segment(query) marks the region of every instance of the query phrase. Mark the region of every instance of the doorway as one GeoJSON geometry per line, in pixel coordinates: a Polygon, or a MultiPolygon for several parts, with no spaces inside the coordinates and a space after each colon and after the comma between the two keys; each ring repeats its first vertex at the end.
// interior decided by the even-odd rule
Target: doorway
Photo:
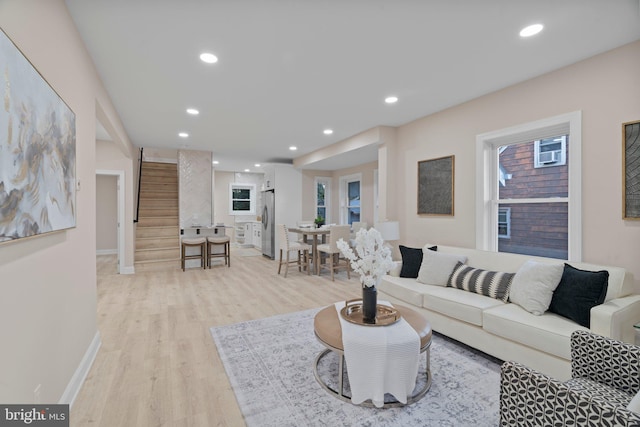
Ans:
{"type": "Polygon", "coordinates": [[[96,224],[97,234],[96,238],[98,243],[97,254],[113,253],[114,246],[117,257],[117,270],[118,274],[124,274],[124,263],[125,257],[124,240],[124,211],[125,207],[124,198],[124,171],[114,170],[96,170],[96,224]]]}

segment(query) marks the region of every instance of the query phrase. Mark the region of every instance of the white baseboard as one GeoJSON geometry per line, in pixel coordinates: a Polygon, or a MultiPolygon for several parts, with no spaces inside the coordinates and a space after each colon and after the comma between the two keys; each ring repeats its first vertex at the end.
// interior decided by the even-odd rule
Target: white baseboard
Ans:
{"type": "Polygon", "coordinates": [[[125,266],[121,269],[120,274],[135,274],[135,267],[133,266],[125,266]]]}
{"type": "Polygon", "coordinates": [[[117,249],[104,249],[100,250],[96,250],[96,255],[105,255],[118,254],[117,249]]]}
{"type": "Polygon", "coordinates": [[[58,403],[61,404],[69,404],[71,408],[84,382],[95,359],[101,344],[100,332],[97,331],[85,354],[76,370],[66,388],[58,403]]]}

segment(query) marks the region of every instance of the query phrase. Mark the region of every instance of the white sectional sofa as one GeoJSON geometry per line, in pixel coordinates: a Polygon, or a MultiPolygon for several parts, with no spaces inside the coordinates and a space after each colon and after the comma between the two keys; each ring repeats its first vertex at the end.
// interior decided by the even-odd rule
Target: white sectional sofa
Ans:
{"type": "MultiPolygon", "coordinates": [[[[423,314],[430,322],[434,330],[505,361],[512,360],[528,366],[559,379],[563,380],[571,378],[570,359],[570,336],[574,330],[589,330],[573,321],[548,311],[541,315],[534,315],[516,304],[455,288],[423,284],[412,278],[399,277],[401,263],[397,263],[396,268],[383,278],[378,288],[378,298],[396,303],[410,306],[423,314]]],[[[634,295],[632,278],[623,268],[568,262],[572,266],[579,269],[592,271],[607,270],[609,274],[605,302],[590,309],[590,329],[594,333],[630,343],[635,341],[634,324],[640,322],[640,295],[634,295]]],[[[505,253],[500,253],[438,245],[436,252],[464,256],[468,266],[487,270],[516,273],[527,260],[551,264],[564,264],[563,260],[505,253]]]]}

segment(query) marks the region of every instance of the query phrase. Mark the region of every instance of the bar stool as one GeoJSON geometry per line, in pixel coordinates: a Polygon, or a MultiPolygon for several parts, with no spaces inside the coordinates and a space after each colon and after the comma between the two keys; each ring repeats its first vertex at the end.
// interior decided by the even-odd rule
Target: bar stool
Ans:
{"type": "Polygon", "coordinates": [[[205,269],[206,267],[206,239],[203,237],[199,238],[185,238],[181,239],[181,266],[183,271],[185,271],[185,261],[189,259],[200,259],[202,268],[205,269]],[[186,249],[191,247],[200,247],[200,254],[186,255],[186,249]]]}
{"type": "Polygon", "coordinates": [[[224,257],[226,266],[230,267],[230,236],[211,237],[207,237],[207,238],[207,263],[210,269],[211,267],[211,258],[220,257],[224,257]],[[224,253],[212,253],[212,248],[219,245],[224,245],[224,253]]]}

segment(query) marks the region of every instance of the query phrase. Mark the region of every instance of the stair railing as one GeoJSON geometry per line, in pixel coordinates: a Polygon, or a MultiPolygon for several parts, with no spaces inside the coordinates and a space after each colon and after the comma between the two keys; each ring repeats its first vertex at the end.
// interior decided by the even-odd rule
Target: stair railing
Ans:
{"type": "Polygon", "coordinates": [[[137,223],[139,219],[140,200],[141,186],[142,165],[143,157],[143,147],[141,147],[140,150],[139,167],[138,172],[139,172],[138,176],[137,197],[136,215],[135,216],[134,223],[137,223]]]}

